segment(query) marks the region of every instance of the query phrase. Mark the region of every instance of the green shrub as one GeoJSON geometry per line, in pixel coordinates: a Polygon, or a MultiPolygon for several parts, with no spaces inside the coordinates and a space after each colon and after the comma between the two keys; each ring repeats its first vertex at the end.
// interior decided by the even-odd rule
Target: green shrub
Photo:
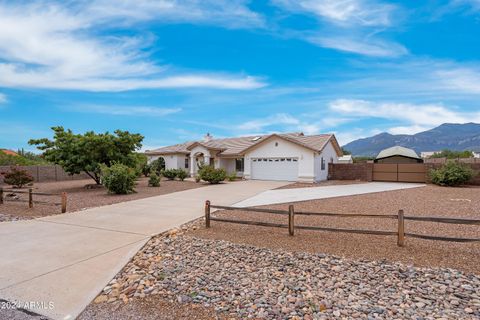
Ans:
{"type": "MultiPolygon", "coordinates": [[[[146,177],[148,175],[149,171],[148,171],[146,176],[145,174],[146,170],[150,170],[147,162],[148,160],[147,156],[145,154],[137,153],[133,153],[131,156],[131,164],[135,171],[136,175],[137,173],[137,177],[140,177],[143,173],[146,177]]],[[[124,163],[128,165],[130,164],[128,163],[124,163]]]]}
{"type": "Polygon", "coordinates": [[[17,188],[21,188],[25,185],[30,183],[34,181],[33,176],[27,172],[27,171],[16,166],[12,166],[9,172],[4,173],[4,182],[17,188]]]}
{"type": "Polygon", "coordinates": [[[237,178],[236,172],[233,172],[227,175],[227,180],[230,181],[235,181],[237,178]]]}
{"type": "Polygon", "coordinates": [[[151,162],[150,165],[151,170],[155,171],[156,172],[158,176],[160,176],[162,175],[162,171],[165,170],[165,163],[164,159],[160,157],[160,158],[157,159],[151,162]]]}
{"type": "Polygon", "coordinates": [[[155,172],[151,172],[149,178],[148,185],[152,187],[159,187],[160,185],[160,178],[155,172]]]}
{"type": "Polygon", "coordinates": [[[198,170],[198,174],[201,179],[208,182],[212,184],[217,184],[222,181],[226,179],[227,175],[226,171],[223,169],[216,169],[212,166],[202,166],[202,168],[198,170]]]}
{"type": "Polygon", "coordinates": [[[188,174],[185,170],[181,169],[177,169],[177,173],[176,177],[179,178],[180,181],[184,181],[187,176],[188,178],[188,174]]]}
{"type": "Polygon", "coordinates": [[[432,183],[439,185],[446,186],[455,186],[464,184],[473,178],[474,172],[471,168],[463,164],[452,161],[448,161],[448,162],[438,169],[433,169],[430,171],[430,175],[432,183]]]}
{"type": "Polygon", "coordinates": [[[198,183],[202,180],[201,179],[199,175],[195,175],[194,178],[196,183],[198,183]]]}
{"type": "Polygon", "coordinates": [[[177,175],[177,170],[175,169],[167,169],[162,171],[162,175],[169,180],[174,180],[177,175]]]}
{"type": "Polygon", "coordinates": [[[152,169],[150,164],[146,163],[145,163],[142,168],[141,170],[143,175],[146,177],[147,177],[153,172],[155,172],[155,175],[156,173],[158,178],[158,174],[154,171],[152,169]]]}
{"type": "Polygon", "coordinates": [[[135,169],[129,167],[123,164],[119,163],[115,163],[108,167],[102,164],[101,169],[101,179],[102,183],[111,193],[118,194],[126,194],[134,192],[135,182],[137,177],[135,169]]]}

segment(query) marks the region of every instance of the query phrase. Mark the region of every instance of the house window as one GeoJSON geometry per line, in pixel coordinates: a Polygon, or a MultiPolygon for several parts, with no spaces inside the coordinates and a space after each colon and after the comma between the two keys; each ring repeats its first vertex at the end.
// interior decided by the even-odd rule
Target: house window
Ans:
{"type": "Polygon", "coordinates": [[[325,170],[325,161],[323,157],[321,157],[321,169],[322,171],[325,170]]]}
{"type": "Polygon", "coordinates": [[[244,170],[244,158],[237,158],[236,160],[235,158],[236,171],[239,172],[243,172],[244,170]]]}
{"type": "Polygon", "coordinates": [[[189,167],[189,161],[190,159],[189,158],[185,158],[185,168],[188,169],[189,167]]]}

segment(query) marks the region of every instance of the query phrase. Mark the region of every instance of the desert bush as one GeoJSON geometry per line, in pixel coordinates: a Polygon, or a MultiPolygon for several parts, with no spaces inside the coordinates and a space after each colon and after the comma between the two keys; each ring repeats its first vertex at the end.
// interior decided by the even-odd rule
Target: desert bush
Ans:
{"type": "Polygon", "coordinates": [[[227,176],[227,174],[225,170],[220,168],[216,169],[212,166],[202,166],[202,168],[198,170],[198,174],[201,179],[210,183],[211,184],[217,184],[220,182],[225,180],[227,176]]]}
{"type": "Polygon", "coordinates": [[[177,173],[176,176],[180,181],[184,181],[185,178],[188,177],[188,173],[185,170],[181,169],[177,169],[177,173]]]}
{"type": "Polygon", "coordinates": [[[162,175],[169,180],[174,180],[177,175],[177,170],[175,169],[167,169],[162,171],[162,175]]]}
{"type": "Polygon", "coordinates": [[[103,185],[107,188],[109,192],[116,194],[126,194],[134,192],[135,182],[137,177],[135,169],[129,167],[123,164],[119,163],[115,163],[108,167],[102,164],[101,169],[101,181],[103,185]]]}
{"type": "Polygon", "coordinates": [[[27,171],[16,166],[12,166],[9,172],[4,173],[4,182],[17,188],[21,188],[25,185],[30,183],[34,181],[34,179],[32,175],[27,172],[27,171]]]}
{"type": "Polygon", "coordinates": [[[237,178],[236,172],[231,172],[233,173],[229,173],[227,176],[227,180],[230,181],[235,181],[237,178]]]}
{"type": "Polygon", "coordinates": [[[160,185],[160,177],[155,173],[157,172],[151,172],[149,178],[148,185],[152,187],[159,187],[160,185]]]}
{"type": "Polygon", "coordinates": [[[158,175],[157,176],[159,175],[154,171],[152,169],[151,165],[147,163],[145,163],[142,168],[141,171],[142,169],[142,174],[146,177],[148,177],[152,172],[154,172],[158,175]]]}
{"type": "Polygon", "coordinates": [[[449,161],[438,169],[433,169],[430,171],[430,175],[432,183],[439,185],[446,186],[455,186],[464,184],[472,179],[474,175],[474,172],[471,168],[464,164],[453,162],[455,161],[449,161]]]}

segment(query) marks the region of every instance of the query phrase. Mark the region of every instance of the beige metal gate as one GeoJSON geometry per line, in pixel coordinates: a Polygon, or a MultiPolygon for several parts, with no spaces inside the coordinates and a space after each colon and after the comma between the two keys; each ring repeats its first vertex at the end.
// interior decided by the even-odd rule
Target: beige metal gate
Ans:
{"type": "Polygon", "coordinates": [[[421,163],[417,164],[387,164],[375,163],[373,166],[373,181],[382,181],[405,182],[417,182],[424,183],[426,180],[426,176],[425,165],[421,163]]]}

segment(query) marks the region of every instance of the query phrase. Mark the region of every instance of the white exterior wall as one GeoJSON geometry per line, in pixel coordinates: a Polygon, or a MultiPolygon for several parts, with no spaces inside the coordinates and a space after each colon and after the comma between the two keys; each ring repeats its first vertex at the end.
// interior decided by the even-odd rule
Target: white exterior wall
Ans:
{"type": "Polygon", "coordinates": [[[232,173],[236,171],[235,160],[235,159],[220,158],[218,159],[219,163],[219,168],[222,168],[226,170],[228,174],[229,173],[232,173]]]}
{"type": "Polygon", "coordinates": [[[148,156],[148,163],[150,163],[157,159],[161,157],[164,158],[165,162],[165,168],[168,169],[173,169],[184,168],[184,161],[185,155],[183,154],[170,154],[166,155],[156,155],[148,156]]]}
{"type": "Polygon", "coordinates": [[[299,170],[298,175],[298,181],[313,182],[315,178],[314,165],[314,153],[313,151],[303,147],[280,138],[274,137],[263,142],[250,151],[245,154],[244,171],[244,177],[249,180],[251,173],[251,158],[273,158],[277,157],[282,158],[298,158],[298,166],[299,170]],[[274,145],[278,142],[278,146],[274,145]]]}
{"type": "Polygon", "coordinates": [[[332,162],[337,164],[338,160],[338,156],[331,142],[328,142],[327,144],[320,154],[316,154],[315,157],[315,163],[314,167],[315,173],[315,181],[322,181],[327,180],[328,176],[328,163],[332,162]],[[321,162],[322,156],[325,162],[325,170],[321,170],[321,162]]]}

